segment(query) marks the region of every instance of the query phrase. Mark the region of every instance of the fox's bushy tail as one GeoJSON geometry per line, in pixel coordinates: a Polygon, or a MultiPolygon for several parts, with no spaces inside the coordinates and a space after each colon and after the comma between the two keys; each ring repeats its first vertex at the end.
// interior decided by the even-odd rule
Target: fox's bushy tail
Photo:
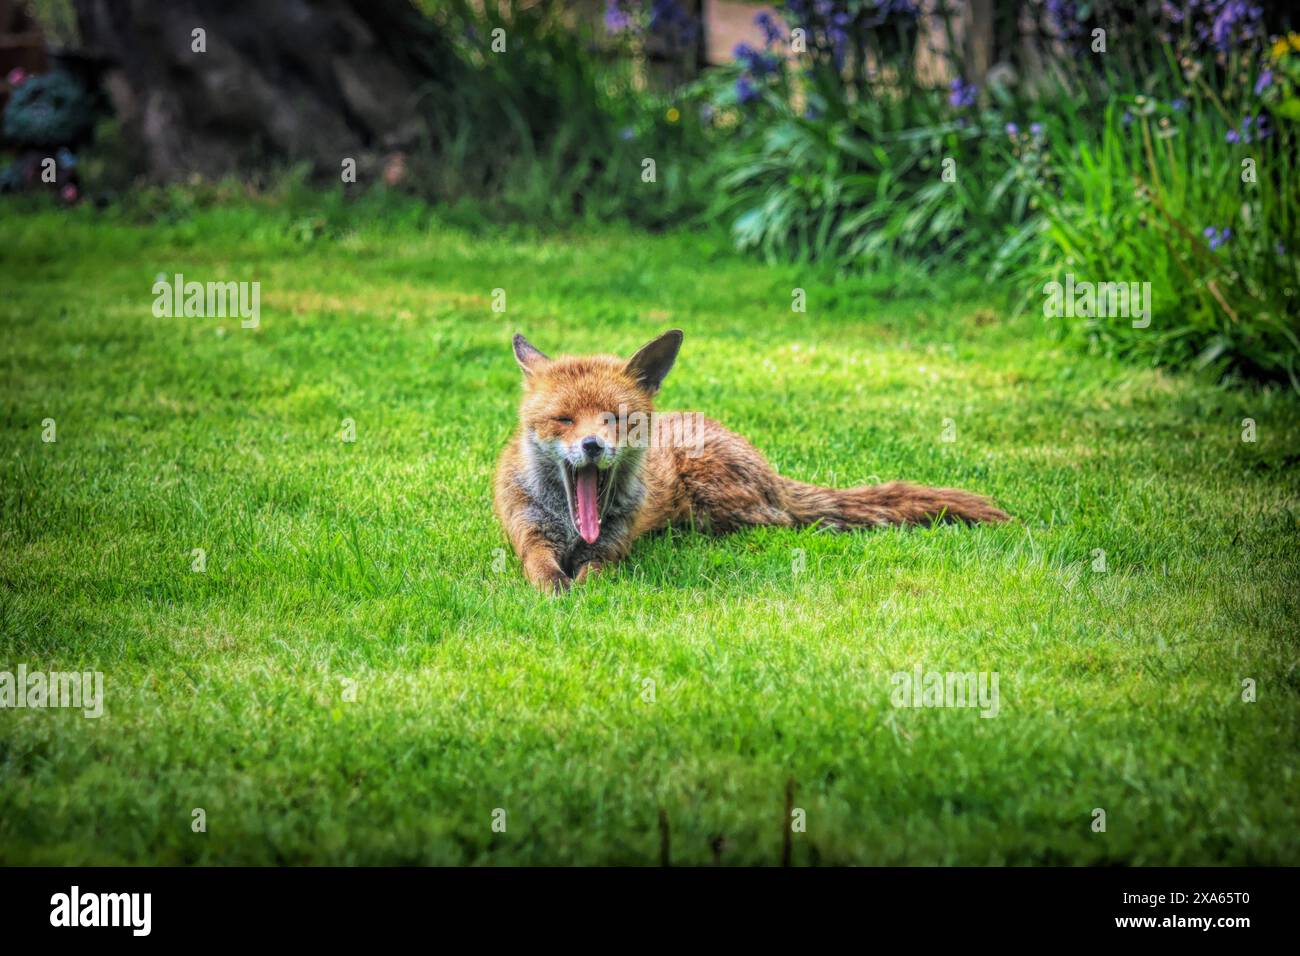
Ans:
{"type": "Polygon", "coordinates": [[[819,523],[835,529],[921,524],[927,525],[937,522],[994,523],[1008,521],[1010,517],[985,497],[959,489],[929,487],[900,482],[846,489],[829,488],[783,479],[786,510],[797,526],[819,523]]]}

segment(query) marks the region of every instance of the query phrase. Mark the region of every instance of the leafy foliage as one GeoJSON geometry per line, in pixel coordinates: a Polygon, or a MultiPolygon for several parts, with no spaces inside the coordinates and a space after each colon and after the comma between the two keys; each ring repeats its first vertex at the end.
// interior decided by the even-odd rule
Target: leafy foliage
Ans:
{"type": "MultiPolygon", "coordinates": [[[[720,189],[713,211],[731,222],[736,244],[774,261],[828,260],[845,269],[879,268],[902,257],[930,268],[956,259],[979,267],[992,279],[1014,278],[1015,297],[1040,305],[1042,285],[1070,273],[1094,282],[1150,282],[1157,316],[1149,328],[1134,329],[1128,319],[1086,317],[1059,326],[1065,338],[1158,364],[1207,369],[1229,378],[1281,379],[1300,389],[1300,278],[1297,253],[1296,128],[1290,120],[1300,83],[1300,35],[1268,42],[1258,7],[1210,2],[1167,8],[1158,22],[1133,23],[1131,42],[1109,56],[1096,26],[1126,14],[1104,5],[1048,4],[1051,49],[1068,55],[1032,83],[1008,70],[991,70],[983,90],[960,76],[960,57],[950,59],[951,82],[926,84],[913,57],[917,9],[907,2],[786,2],[784,27],[760,15],[766,48],[737,47],[735,66],[701,85],[719,109],[726,135],[713,158],[720,189]]],[[[953,32],[941,9],[936,16],[952,42],[953,32]]]]}
{"type": "Polygon", "coordinates": [[[673,107],[671,97],[638,90],[630,60],[597,54],[590,35],[555,3],[478,4],[457,0],[439,5],[432,14],[441,32],[454,39],[455,61],[444,88],[428,91],[429,149],[415,177],[427,197],[445,201],[482,201],[503,217],[546,223],[623,219],[654,229],[683,221],[700,210],[706,189],[693,158],[706,149],[699,123],[673,107]],[[645,158],[656,159],[654,186],[640,189],[645,158]],[[493,42],[505,43],[510,55],[494,53],[493,42]]]}

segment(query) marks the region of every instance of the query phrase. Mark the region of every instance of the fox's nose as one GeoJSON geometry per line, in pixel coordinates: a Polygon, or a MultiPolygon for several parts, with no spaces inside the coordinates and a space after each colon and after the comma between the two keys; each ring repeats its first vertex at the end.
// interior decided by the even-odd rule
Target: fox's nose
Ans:
{"type": "Polygon", "coordinates": [[[588,436],[581,441],[581,448],[588,460],[594,461],[599,458],[604,449],[604,443],[598,436],[588,436]]]}

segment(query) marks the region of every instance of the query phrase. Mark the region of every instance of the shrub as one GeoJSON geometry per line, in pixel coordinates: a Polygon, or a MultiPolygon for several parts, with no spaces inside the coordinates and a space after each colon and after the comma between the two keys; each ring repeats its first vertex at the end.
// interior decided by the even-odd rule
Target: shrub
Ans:
{"type": "Polygon", "coordinates": [[[735,130],[715,157],[721,189],[714,212],[730,219],[738,247],[756,250],[769,259],[828,259],[847,267],[863,267],[904,256],[929,264],[958,257],[988,259],[1000,248],[1008,256],[1020,246],[1029,218],[1029,189],[1002,160],[999,147],[987,134],[991,115],[977,107],[978,90],[960,79],[940,90],[918,81],[912,56],[919,12],[910,2],[883,0],[878,3],[788,3],[783,26],[765,17],[766,49],[738,48],[736,65],[711,79],[711,95],[735,130]],[[806,46],[787,59],[798,29],[806,46]]]}
{"type": "Polygon", "coordinates": [[[706,83],[729,137],[714,159],[720,188],[714,211],[730,220],[736,244],[773,260],[827,259],[847,269],[878,267],[903,255],[926,266],[957,258],[983,267],[991,279],[1013,274],[1036,306],[1044,284],[1074,275],[1084,282],[1149,282],[1154,312],[1150,326],[1135,328],[1129,316],[1084,315],[1056,321],[1063,335],[1082,344],[1154,363],[1211,370],[1222,377],[1288,380],[1300,390],[1297,257],[1296,120],[1300,118],[1300,37],[1268,43],[1258,7],[1213,0],[1165,6],[1159,18],[1094,4],[1047,4],[1050,42],[1067,57],[1034,82],[1001,83],[995,70],[982,91],[959,75],[943,88],[920,82],[912,55],[918,9],[906,0],[789,1],[783,25],[760,15],[766,48],[738,47],[735,66],[706,83]],[[1121,55],[1095,56],[1096,24],[1118,22],[1129,24],[1121,55]],[[796,58],[785,56],[796,28],[807,46],[796,58]]]}
{"type": "Polygon", "coordinates": [[[1040,178],[1034,191],[1045,214],[1042,255],[1036,281],[1062,281],[1068,273],[1094,281],[1149,281],[1153,313],[1149,328],[1137,328],[1125,317],[1081,317],[1061,324],[1066,337],[1155,364],[1210,369],[1220,376],[1288,381],[1300,390],[1300,261],[1297,257],[1296,125],[1287,119],[1274,120],[1271,106],[1294,94],[1277,81],[1297,68],[1288,43],[1269,51],[1261,41],[1225,49],[1211,34],[1208,44],[1169,42],[1164,49],[1167,70],[1146,79],[1146,93],[1111,93],[1097,124],[1069,114],[1048,118],[1049,136],[1070,145],[1056,153],[1051,189],[1040,178]]]}
{"type": "Polygon", "coordinates": [[[675,108],[671,96],[637,89],[634,65],[628,58],[604,54],[588,30],[569,16],[563,3],[482,4],[453,0],[432,13],[440,29],[453,38],[458,60],[445,88],[428,91],[430,148],[416,178],[430,198],[453,201],[472,196],[507,217],[539,222],[624,219],[651,228],[683,223],[701,209],[708,189],[693,158],[705,152],[699,120],[675,108]],[[655,188],[643,188],[643,161],[655,159],[655,188]],[[490,44],[496,29],[509,45],[509,55],[495,55],[490,44]]]}

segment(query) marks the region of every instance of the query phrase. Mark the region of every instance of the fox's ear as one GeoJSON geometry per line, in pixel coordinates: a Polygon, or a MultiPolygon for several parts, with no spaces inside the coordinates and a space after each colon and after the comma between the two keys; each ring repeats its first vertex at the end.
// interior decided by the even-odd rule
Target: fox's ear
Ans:
{"type": "Polygon", "coordinates": [[[513,338],[513,346],[514,354],[519,365],[526,375],[531,375],[550,362],[550,358],[535,347],[521,334],[516,334],[513,338]]]}
{"type": "Polygon", "coordinates": [[[629,361],[625,370],[651,394],[655,393],[673,365],[683,340],[682,330],[673,329],[664,333],[640,349],[629,361]]]}

